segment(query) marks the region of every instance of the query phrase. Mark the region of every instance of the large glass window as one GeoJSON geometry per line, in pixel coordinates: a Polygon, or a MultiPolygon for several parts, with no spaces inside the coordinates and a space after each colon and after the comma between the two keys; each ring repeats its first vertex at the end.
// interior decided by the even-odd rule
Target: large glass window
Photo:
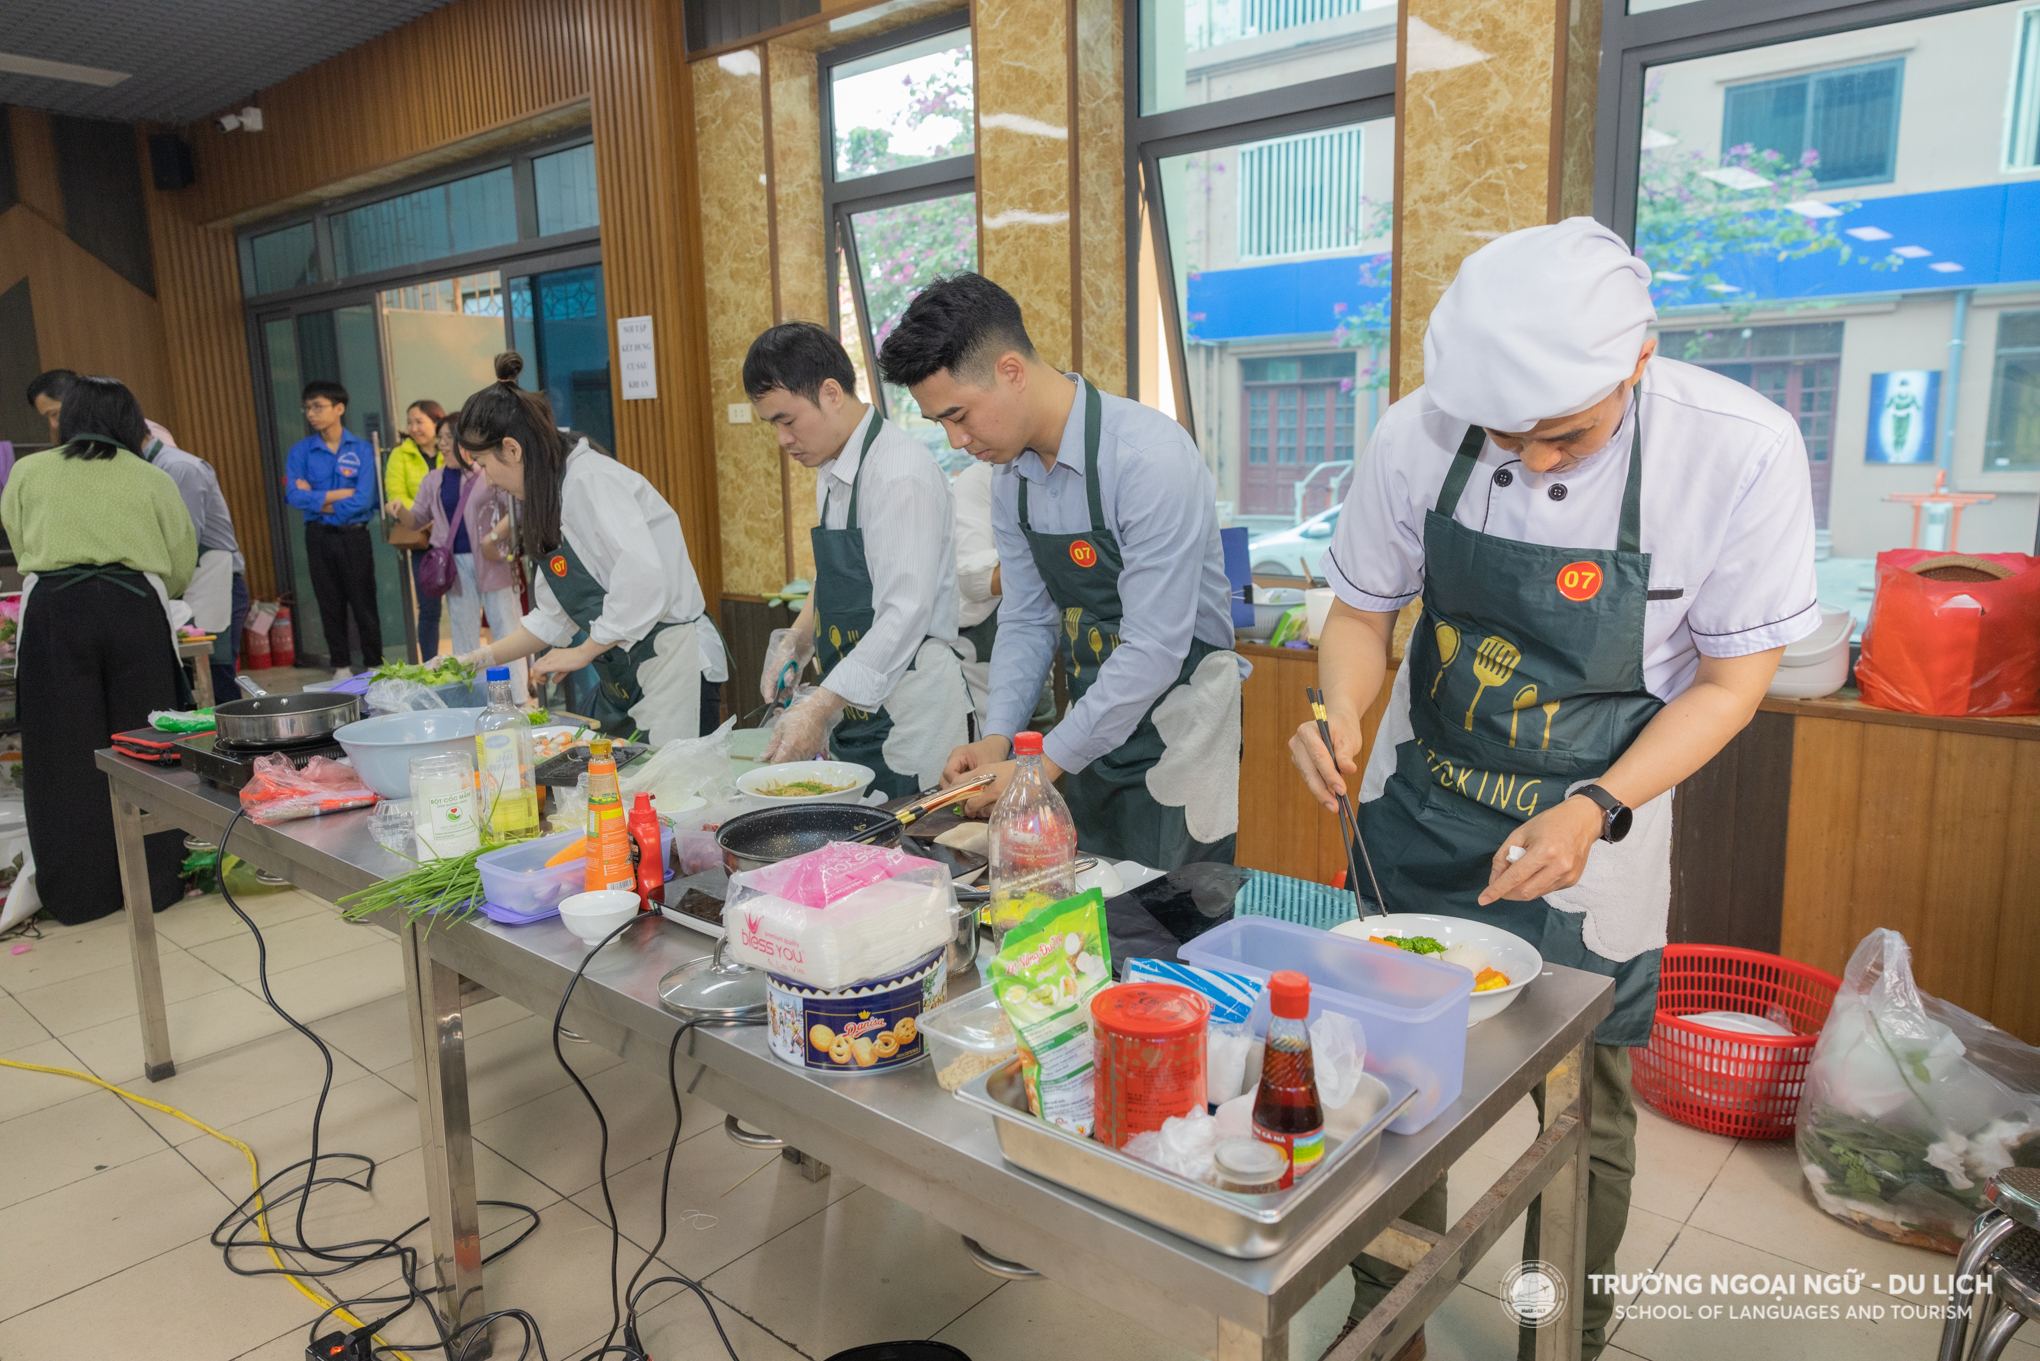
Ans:
{"type": "MultiPolygon", "coordinates": [[[[2034,3],[1987,4],[1832,33],[1777,40],[1706,22],[1757,22],[1709,0],[1682,10],[1694,32],[1678,40],[1681,60],[1645,64],[1624,120],[1637,117],[1614,174],[1634,168],[1634,197],[1612,215],[1653,271],[1663,353],[1743,382],[1793,416],[1805,445],[1817,516],[1833,551],[1821,564],[1824,602],[1863,613],[1877,552],[1911,542],[1913,513],[1892,494],[1933,491],[1937,470],[1952,490],[1997,495],[1962,512],[1958,547],[1967,551],[2025,550],[2033,541],[2032,491],[2040,491],[2033,385],[2040,362],[2034,331],[2000,303],[2040,288],[2040,177],[2021,167],[2032,96],[2034,3]],[[1909,394],[1921,416],[1903,426],[1922,432],[1903,452],[1889,448],[1892,393],[1909,394]]],[[[1921,521],[1921,546],[1947,547],[1952,517],[1931,508],[1921,521]]],[[[1622,24],[1609,32],[1620,65],[1622,24]]]]}
{"type": "Polygon", "coordinates": [[[244,288],[250,295],[276,292],[319,282],[315,224],[307,222],[248,238],[244,288]]]}
{"type": "Polygon", "coordinates": [[[612,452],[616,449],[610,379],[610,355],[601,266],[597,264],[512,279],[508,291],[514,346],[528,361],[520,380],[528,389],[544,391],[560,424],[587,434],[612,452]]]}
{"type": "Polygon", "coordinates": [[[1997,321],[1995,358],[1991,377],[1990,420],[1984,448],[1984,466],[1989,469],[2040,468],[2040,311],[2001,313],[1997,321]]]}
{"type": "Polygon", "coordinates": [[[593,228],[600,225],[593,144],[587,144],[532,159],[538,235],[545,236],[593,228]]]}
{"type": "MultiPolygon", "coordinates": [[[[1354,457],[1386,405],[1394,154],[1392,119],[1381,119],[1159,158],[1158,172],[1182,334],[1184,374],[1199,443],[1236,521],[1261,531],[1282,532],[1333,505],[1342,497],[1354,457]]],[[[1269,561],[1295,576],[1297,552],[1272,548],[1269,561]]]]}
{"type": "Polygon", "coordinates": [[[2018,16],[2014,53],[2012,88],[2006,136],[2005,166],[2011,170],[2028,170],[2040,168],[2040,7],[2024,9],[2018,16]]]}
{"type": "Polygon", "coordinates": [[[835,179],[842,181],[974,154],[973,71],[970,35],[967,29],[935,34],[922,40],[833,66],[830,79],[835,179]]]}
{"type": "Polygon", "coordinates": [[[388,270],[515,242],[518,236],[512,169],[504,167],[397,196],[337,214],[331,221],[336,272],[342,277],[388,270]]]}
{"type": "Polygon", "coordinates": [[[505,348],[504,291],[500,271],[489,271],[384,290],[380,294],[384,338],[395,401],[403,409],[420,400],[433,400],[454,411],[472,394],[494,381],[494,356],[505,348]]]}
{"type": "Polygon", "coordinates": [[[974,183],[974,81],[969,30],[950,19],[926,29],[839,50],[823,58],[829,110],[824,129],[824,206],[833,245],[830,260],[836,326],[856,364],[866,393],[890,419],[926,444],[947,465],[956,460],[939,425],[923,416],[907,390],[874,382],[876,354],[921,285],[935,276],[977,268],[977,213],[974,183]]]}
{"type": "Polygon", "coordinates": [[[1141,0],[1141,111],[1150,115],[1395,63],[1396,0],[1141,0]]]}

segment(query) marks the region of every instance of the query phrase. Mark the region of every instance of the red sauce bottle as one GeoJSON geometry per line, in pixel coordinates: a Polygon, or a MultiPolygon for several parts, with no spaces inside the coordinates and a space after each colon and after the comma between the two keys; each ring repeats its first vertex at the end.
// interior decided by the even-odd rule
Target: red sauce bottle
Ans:
{"type": "Polygon", "coordinates": [[[1279,970],[1269,978],[1271,1015],[1261,1079],[1252,1114],[1254,1136],[1284,1152],[1288,1162],[1278,1187],[1287,1188],[1316,1170],[1324,1158],[1324,1119],[1316,1084],[1307,1020],[1309,1012],[1309,980],[1303,973],[1279,970]]]}
{"type": "Polygon", "coordinates": [[[660,825],[649,794],[638,792],[626,820],[626,829],[634,844],[635,886],[640,898],[640,912],[650,912],[663,903],[664,866],[660,825]]]}

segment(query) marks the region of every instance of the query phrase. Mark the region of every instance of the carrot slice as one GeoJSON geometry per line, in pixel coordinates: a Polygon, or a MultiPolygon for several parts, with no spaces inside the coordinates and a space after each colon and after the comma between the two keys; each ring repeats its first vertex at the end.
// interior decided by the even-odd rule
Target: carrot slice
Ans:
{"type": "Polygon", "coordinates": [[[575,860],[584,859],[586,855],[586,837],[583,836],[570,843],[554,854],[545,864],[545,868],[554,868],[575,860]]]}

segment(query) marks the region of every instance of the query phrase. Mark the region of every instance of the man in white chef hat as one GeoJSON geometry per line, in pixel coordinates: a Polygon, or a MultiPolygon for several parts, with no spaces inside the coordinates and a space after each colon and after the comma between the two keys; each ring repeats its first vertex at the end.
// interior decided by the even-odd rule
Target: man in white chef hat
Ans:
{"type": "MultiPolygon", "coordinates": [[[[1614,979],[1613,1012],[1596,1029],[1586,1272],[1611,1272],[1628,1213],[1635,1130],[1628,1048],[1648,1041],[1668,916],[1673,788],[1718,753],[1754,714],[1785,647],[1818,625],[1809,470],[1796,420],[1746,385],[1655,353],[1649,268],[1608,228],[1584,216],[1504,235],[1468,257],[1432,314],[1424,343],[1425,385],[1393,404],[1374,432],[1351,487],[1325,571],[1338,595],[1319,644],[1333,755],[1306,722],[1290,744],[1308,787],[1329,808],[1355,785],[1362,716],[1384,682],[1396,612],[1421,594],[1423,607],[1360,786],[1359,824],[1388,908],[1464,916],[1525,938],[1547,960],[1614,979]]],[[[1584,1301],[1584,1357],[1600,1355],[1613,1297],[1567,1281],[1584,1301]]],[[[1397,1272],[1366,1257],[1356,1262],[1356,1320],[1384,1295],[1397,1272]]],[[[1405,1217],[1444,1231],[1444,1178],[1405,1217]]],[[[1537,1257],[1534,1212],[1524,1256],[1537,1257]]]]}

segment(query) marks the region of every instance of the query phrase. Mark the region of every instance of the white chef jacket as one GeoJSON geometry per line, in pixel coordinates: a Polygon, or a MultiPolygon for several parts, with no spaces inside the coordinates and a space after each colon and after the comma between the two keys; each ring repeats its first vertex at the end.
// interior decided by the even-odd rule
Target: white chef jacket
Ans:
{"type": "MultiPolygon", "coordinates": [[[[955,555],[955,508],[948,479],[927,447],[890,422],[884,422],[868,453],[862,446],[871,421],[880,419],[875,407],[869,407],[837,457],[819,468],[816,487],[818,520],[825,529],[845,529],[859,468],[867,459],[857,500],[874,610],[873,624],[828,674],[825,687],[859,709],[877,710],[894,691],[926,638],[953,643],[957,637],[959,601],[955,555]]],[[[817,608],[827,608],[827,581],[817,580],[817,608]]]]}
{"type": "MultiPolygon", "coordinates": [[[[684,623],[705,615],[705,599],[689,557],[681,526],[675,511],[641,474],[593,450],[583,439],[568,456],[561,495],[561,528],[580,560],[605,591],[604,608],[589,630],[591,641],[632,647],[662,622],[684,623]]],[[[555,599],[544,571],[533,573],[532,609],[521,621],[524,628],[554,647],[569,645],[577,626],[555,599]]],[[[702,675],[712,682],[727,680],[726,653],[713,626],[701,631],[702,675]]]]}
{"type": "MultiPolygon", "coordinates": [[[[1643,647],[1644,683],[1651,694],[1668,702],[1692,685],[1700,656],[1735,657],[1781,647],[1808,635],[1819,625],[1809,472],[1800,431],[1791,416],[1752,389],[1706,370],[1662,357],[1652,358],[1624,420],[1607,445],[1568,473],[1539,475],[1488,439],[1454,512],[1456,522],[1497,537],[1547,546],[1615,548],[1638,406],[1642,421],[1640,547],[1651,559],[1643,647]]],[[[1370,438],[1323,569],[1342,601],[1361,611],[1394,611],[1422,592],[1423,528],[1468,425],[1439,410],[1423,387],[1390,407],[1370,438]]],[[[1632,833],[1621,845],[1597,845],[1575,887],[1545,895],[1560,911],[1585,913],[1584,937],[1589,949],[1618,962],[1664,944],[1670,887],[1671,790],[1636,810],[1632,833]]],[[[1412,736],[1407,661],[1397,677],[1360,786],[1363,803],[1379,797],[1395,766],[1395,747],[1412,736]]]]}
{"type": "Polygon", "coordinates": [[[950,480],[955,506],[955,537],[956,571],[960,595],[959,628],[970,628],[986,619],[998,606],[1001,598],[992,592],[992,579],[999,566],[998,549],[991,518],[993,467],[988,464],[974,461],[950,480]]]}
{"type": "MultiPolygon", "coordinates": [[[[1701,656],[1736,657],[1783,646],[1810,634],[1819,623],[1809,471],[1801,435],[1794,418],[1749,387],[1695,366],[1660,357],[1651,359],[1642,382],[1641,550],[1651,555],[1649,590],[1679,594],[1647,603],[1644,649],[1645,687],[1667,702],[1691,685],[1701,656]]],[[[1422,387],[1390,407],[1370,440],[1347,497],[1324,571],[1342,600],[1359,611],[1394,611],[1422,592],[1423,528],[1468,425],[1437,409],[1422,387]]],[[[1455,521],[1489,535],[1539,545],[1612,550],[1616,545],[1636,405],[1635,401],[1608,446],[1565,474],[1536,474],[1489,439],[1457,505],[1455,521]]]]}

